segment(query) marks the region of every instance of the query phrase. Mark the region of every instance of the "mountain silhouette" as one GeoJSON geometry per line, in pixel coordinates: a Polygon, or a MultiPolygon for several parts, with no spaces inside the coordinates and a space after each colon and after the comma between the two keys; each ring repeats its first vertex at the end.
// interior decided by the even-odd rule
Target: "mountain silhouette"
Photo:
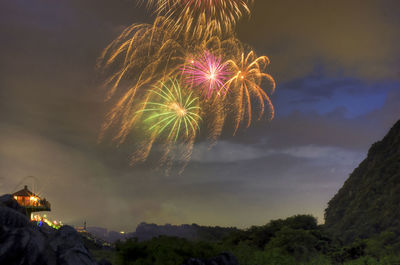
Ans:
{"type": "Polygon", "coordinates": [[[325,228],[333,234],[339,237],[345,242],[350,242],[358,238],[367,238],[379,234],[384,231],[391,231],[400,236],[400,119],[382,140],[372,145],[365,160],[356,168],[335,196],[329,201],[327,209],[325,211],[325,228]]]}

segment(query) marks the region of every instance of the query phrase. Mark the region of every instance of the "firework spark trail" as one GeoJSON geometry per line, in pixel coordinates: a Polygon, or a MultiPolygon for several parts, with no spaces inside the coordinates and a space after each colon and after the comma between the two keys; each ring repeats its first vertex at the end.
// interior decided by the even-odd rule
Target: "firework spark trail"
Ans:
{"type": "Polygon", "coordinates": [[[130,163],[145,162],[153,151],[162,157],[158,160],[169,168],[178,161],[183,162],[182,171],[191,156],[195,140],[205,136],[212,145],[222,134],[226,121],[234,121],[234,134],[245,121],[248,128],[253,120],[253,112],[258,112],[258,119],[262,117],[267,106],[272,120],[274,113],[274,108],[268,95],[274,92],[276,81],[265,71],[270,62],[266,56],[257,57],[255,53],[236,38],[233,29],[237,21],[242,15],[250,13],[248,6],[253,0],[149,0],[148,4],[156,8],[157,16],[153,24],[135,24],[126,28],[104,51],[99,59],[98,66],[109,77],[104,84],[110,88],[105,99],[112,102],[113,106],[106,116],[100,135],[100,141],[106,132],[113,128],[118,129],[112,139],[122,145],[128,135],[133,135],[137,146],[130,163]],[[261,88],[268,82],[269,90],[261,88]]]}
{"type": "Polygon", "coordinates": [[[149,0],[149,7],[154,6],[156,9],[156,14],[165,16],[169,18],[169,28],[175,31],[191,32],[193,36],[205,31],[215,34],[232,33],[233,28],[237,22],[243,15],[250,14],[250,10],[249,5],[252,4],[253,0],[149,0]]]}
{"type": "Polygon", "coordinates": [[[265,100],[271,112],[271,120],[274,116],[274,108],[268,95],[261,87],[263,79],[267,79],[271,84],[271,93],[273,93],[276,85],[274,79],[268,74],[264,72],[265,68],[269,65],[269,59],[265,56],[257,57],[253,50],[246,55],[242,53],[239,59],[235,58],[227,61],[228,64],[234,73],[234,75],[226,84],[228,91],[234,91],[235,93],[237,109],[235,132],[236,132],[241,122],[244,118],[245,113],[247,113],[247,127],[250,126],[252,119],[252,111],[251,96],[256,97],[261,108],[259,115],[259,120],[264,113],[265,109],[265,100]]]}
{"type": "Polygon", "coordinates": [[[179,145],[182,153],[184,157],[180,159],[185,161],[190,156],[194,141],[199,130],[201,118],[200,113],[199,98],[195,96],[192,91],[183,90],[178,80],[174,79],[170,79],[165,82],[159,82],[159,85],[149,92],[149,100],[143,103],[144,107],[135,113],[143,117],[143,125],[149,133],[148,141],[143,144],[136,153],[132,161],[144,161],[148,156],[154,143],[157,141],[163,145],[164,155],[161,161],[166,162],[169,154],[174,145],[179,145]]]}
{"type": "Polygon", "coordinates": [[[105,70],[111,69],[111,73],[105,85],[111,85],[107,95],[107,100],[111,100],[118,91],[118,99],[114,106],[108,114],[102,128],[101,138],[108,129],[120,121],[120,129],[114,137],[115,140],[122,144],[139,116],[134,113],[143,106],[134,103],[146,101],[148,97],[146,90],[160,80],[172,75],[177,72],[184,61],[183,48],[175,39],[166,39],[163,28],[158,23],[153,25],[146,24],[138,25],[133,25],[129,27],[112,43],[107,47],[99,61],[99,67],[105,70]]]}
{"type": "Polygon", "coordinates": [[[186,138],[194,137],[199,127],[199,121],[201,119],[198,113],[200,108],[199,105],[199,99],[193,95],[193,92],[189,92],[185,93],[182,89],[178,81],[170,79],[166,82],[160,82],[159,88],[150,91],[156,99],[146,102],[143,110],[138,111],[138,113],[148,113],[149,115],[145,117],[144,122],[150,122],[151,126],[149,128],[150,131],[155,131],[157,136],[160,137],[164,131],[169,131],[167,140],[176,142],[180,136],[186,138]]]}
{"type": "Polygon", "coordinates": [[[228,72],[226,64],[221,62],[221,58],[215,56],[206,50],[202,55],[188,60],[188,65],[182,68],[183,74],[189,87],[194,86],[195,88],[199,88],[203,90],[203,92],[209,100],[214,94],[220,95],[226,92],[221,90],[226,88],[224,85],[227,80],[230,73],[228,72]]]}

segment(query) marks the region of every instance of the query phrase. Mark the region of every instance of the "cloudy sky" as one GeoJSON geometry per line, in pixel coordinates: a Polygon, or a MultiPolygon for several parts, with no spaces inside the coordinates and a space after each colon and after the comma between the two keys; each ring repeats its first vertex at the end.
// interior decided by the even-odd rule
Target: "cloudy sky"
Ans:
{"type": "Polygon", "coordinates": [[[381,138],[400,117],[400,3],[395,0],[302,0],[256,0],[251,17],[238,25],[237,32],[240,39],[271,59],[270,71],[278,83],[276,93],[271,97],[276,109],[276,118],[271,122],[256,122],[249,130],[242,130],[234,137],[225,135],[211,151],[205,143],[196,143],[192,159],[183,174],[166,174],[155,165],[129,166],[130,146],[116,146],[110,142],[97,143],[100,126],[109,107],[104,101],[104,90],[99,84],[99,74],[95,69],[96,60],[106,45],[110,42],[129,24],[143,22],[152,22],[153,16],[133,0],[14,0],[0,2],[0,193],[10,193],[28,184],[52,203],[52,217],[73,225],[81,224],[85,219],[89,226],[103,226],[111,229],[132,231],[142,221],[164,224],[198,223],[204,225],[213,225],[245,227],[264,224],[270,220],[308,212],[323,222],[323,212],[327,203],[366,154],[370,145],[381,138]]]}

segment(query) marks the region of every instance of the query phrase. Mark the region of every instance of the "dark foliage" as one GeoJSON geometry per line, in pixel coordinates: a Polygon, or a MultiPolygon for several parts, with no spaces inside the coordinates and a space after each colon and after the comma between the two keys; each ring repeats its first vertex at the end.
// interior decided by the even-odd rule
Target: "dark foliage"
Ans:
{"type": "Polygon", "coordinates": [[[161,236],[151,240],[140,242],[136,239],[130,239],[124,242],[117,242],[116,248],[121,260],[121,264],[148,265],[178,265],[182,264],[187,260],[194,257],[203,259],[215,257],[220,253],[217,247],[210,243],[202,242],[192,242],[182,238],[161,236]]]}
{"type": "Polygon", "coordinates": [[[350,260],[354,260],[364,256],[365,254],[366,243],[363,241],[357,241],[359,242],[355,242],[351,245],[336,249],[336,250],[329,253],[328,253],[334,263],[339,264],[341,264],[345,262],[350,260]]]}
{"type": "Polygon", "coordinates": [[[190,258],[196,258],[205,259],[216,256],[219,253],[227,251],[233,253],[239,260],[240,264],[256,264],[265,260],[281,262],[283,264],[291,264],[294,260],[307,261],[316,256],[329,253],[332,249],[336,250],[333,242],[317,224],[316,218],[310,215],[297,215],[283,220],[274,220],[263,226],[254,226],[247,230],[235,230],[228,236],[224,240],[217,243],[210,241],[190,241],[182,238],[161,236],[151,240],[139,242],[137,239],[131,239],[127,241],[117,243],[116,248],[122,264],[138,264],[145,265],[150,264],[179,265],[190,258]]]}
{"type": "Polygon", "coordinates": [[[346,243],[350,243],[359,238],[368,238],[379,234],[384,231],[390,230],[398,236],[400,233],[400,121],[398,121],[382,141],[373,144],[369,151],[367,158],[353,172],[343,186],[330,202],[325,212],[326,226],[327,230],[339,237],[346,243]]]}
{"type": "Polygon", "coordinates": [[[371,265],[389,265],[400,264],[400,246],[397,235],[393,232],[384,232],[372,238],[356,241],[350,244],[344,245],[340,242],[335,240],[323,230],[323,226],[318,226],[315,218],[309,215],[298,215],[285,219],[274,220],[263,226],[254,226],[247,230],[235,231],[223,241],[218,242],[202,241],[190,241],[182,238],[161,236],[147,241],[140,242],[136,239],[131,239],[116,244],[116,253],[119,258],[115,265],[173,265],[192,264],[220,264],[211,262],[219,253],[230,252],[238,259],[240,265],[335,265],[343,264],[354,265],[366,264],[371,265]]]}
{"type": "Polygon", "coordinates": [[[252,226],[250,229],[246,230],[237,231],[233,233],[225,239],[225,242],[235,245],[237,245],[241,242],[245,242],[251,245],[260,249],[264,249],[264,248],[275,235],[284,228],[288,228],[296,230],[312,230],[317,229],[317,221],[314,216],[308,215],[295,215],[297,216],[290,217],[284,220],[280,219],[274,220],[263,226],[252,226]]]}

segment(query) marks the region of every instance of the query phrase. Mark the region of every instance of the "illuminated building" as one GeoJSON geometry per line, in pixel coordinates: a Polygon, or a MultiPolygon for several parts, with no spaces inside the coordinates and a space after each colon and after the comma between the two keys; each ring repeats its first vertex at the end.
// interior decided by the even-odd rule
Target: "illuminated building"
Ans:
{"type": "Polygon", "coordinates": [[[51,206],[49,202],[44,198],[43,199],[34,193],[28,190],[28,188],[25,184],[24,189],[23,189],[12,194],[13,198],[18,202],[18,204],[26,209],[26,214],[30,219],[33,212],[47,211],[51,211],[51,206]]]}

